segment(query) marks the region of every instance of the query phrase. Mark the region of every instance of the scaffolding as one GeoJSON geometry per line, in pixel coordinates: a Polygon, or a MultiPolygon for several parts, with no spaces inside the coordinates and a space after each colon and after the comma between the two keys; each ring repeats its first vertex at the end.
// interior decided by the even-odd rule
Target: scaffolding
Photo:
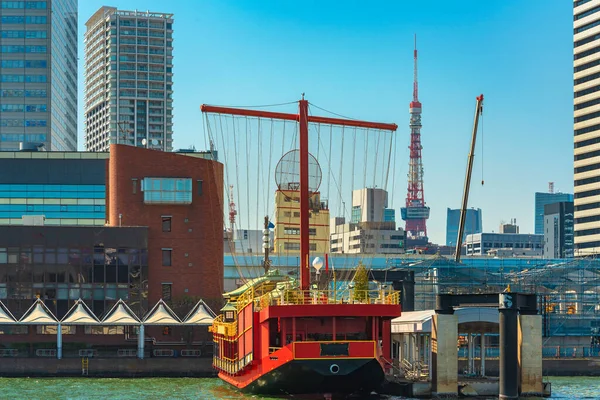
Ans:
{"type": "MultiPolygon", "coordinates": [[[[399,256],[333,255],[329,258],[330,268],[334,267],[339,290],[343,289],[353,277],[354,270],[360,261],[369,269],[398,268],[415,272],[415,310],[435,309],[435,298],[436,294],[495,293],[506,291],[538,294],[538,308],[543,317],[544,336],[600,336],[600,259],[588,258],[566,259],[471,257],[464,257],[459,265],[450,259],[440,255],[405,255],[399,256]]],[[[225,279],[236,279],[238,274],[251,271],[254,265],[258,265],[259,260],[250,255],[236,258],[237,265],[234,269],[234,259],[225,255],[225,279]]],[[[298,267],[298,257],[274,256],[271,263],[283,273],[294,277],[298,267]]],[[[331,271],[327,274],[322,272],[321,281],[331,279],[332,275],[331,271]]]]}

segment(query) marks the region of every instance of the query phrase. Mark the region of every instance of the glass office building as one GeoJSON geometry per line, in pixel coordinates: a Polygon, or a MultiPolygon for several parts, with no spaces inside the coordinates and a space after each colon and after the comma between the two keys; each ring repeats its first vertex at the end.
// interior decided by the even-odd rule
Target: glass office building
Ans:
{"type": "Polygon", "coordinates": [[[147,310],[147,300],[148,258],[147,253],[148,227],[59,227],[37,226],[0,226],[0,300],[13,312],[19,316],[31,305],[32,299],[40,298],[58,318],[62,318],[77,299],[82,299],[99,318],[120,299],[126,301],[134,311],[141,315],[147,310]]]}
{"type": "Polygon", "coordinates": [[[86,22],[85,45],[85,147],[87,151],[108,151],[110,144],[124,144],[172,152],[173,119],[172,89],[173,67],[173,14],[118,10],[113,7],[102,7],[86,22]]]}
{"type": "MultiPolygon", "coordinates": [[[[448,208],[447,211],[446,245],[447,246],[456,246],[456,242],[458,238],[458,234],[461,209],[452,209],[448,208]]],[[[467,235],[479,233],[482,233],[482,213],[481,209],[467,209],[463,239],[463,244],[467,235]]]]}
{"type": "Polygon", "coordinates": [[[535,228],[534,233],[537,235],[544,235],[544,208],[546,205],[561,202],[573,202],[574,198],[573,194],[563,193],[553,193],[535,192],[535,228]]]}
{"type": "Polygon", "coordinates": [[[43,144],[47,150],[58,151],[77,151],[77,0],[49,0],[47,1],[0,1],[1,31],[0,68],[0,150],[18,151],[21,142],[30,142],[43,144]]]}
{"type": "Polygon", "coordinates": [[[106,161],[109,153],[31,152],[0,152],[0,225],[92,225],[103,226],[106,220],[106,161]]]}

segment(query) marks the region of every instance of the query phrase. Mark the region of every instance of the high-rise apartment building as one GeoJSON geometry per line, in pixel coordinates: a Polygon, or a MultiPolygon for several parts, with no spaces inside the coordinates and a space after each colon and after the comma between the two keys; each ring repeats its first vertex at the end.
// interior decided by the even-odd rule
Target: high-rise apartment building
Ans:
{"type": "Polygon", "coordinates": [[[535,203],[534,234],[539,235],[544,234],[544,209],[545,205],[550,204],[561,202],[572,202],[574,198],[574,195],[569,193],[540,192],[539,192],[535,192],[535,203]]]}
{"type": "MultiPolygon", "coordinates": [[[[447,246],[456,246],[456,242],[458,238],[458,234],[461,209],[452,209],[448,208],[447,211],[446,245],[447,246]]],[[[463,236],[463,244],[467,235],[482,233],[482,212],[480,208],[476,209],[472,208],[466,210],[465,226],[463,236]]]]}
{"type": "Polygon", "coordinates": [[[600,254],[600,0],[575,0],[574,5],[574,143],[574,230],[575,256],[582,256],[600,254]]]}
{"type": "Polygon", "coordinates": [[[19,151],[20,143],[31,142],[44,145],[47,150],[66,151],[75,151],[77,147],[77,0],[50,0],[46,1],[0,1],[1,33],[0,62],[0,150],[19,151]]]}
{"type": "Polygon", "coordinates": [[[173,120],[172,88],[173,66],[173,14],[119,10],[113,7],[102,7],[86,22],[85,45],[85,147],[87,151],[108,151],[110,144],[123,144],[166,151],[172,151],[173,120]]]}

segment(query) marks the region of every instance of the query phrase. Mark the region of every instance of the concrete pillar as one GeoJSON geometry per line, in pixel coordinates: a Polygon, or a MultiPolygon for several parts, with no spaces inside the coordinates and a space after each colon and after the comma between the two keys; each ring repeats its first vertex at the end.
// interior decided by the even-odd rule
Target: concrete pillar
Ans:
{"type": "Polygon", "coordinates": [[[62,359],[62,328],[60,322],[57,327],[57,359],[62,359]]]}
{"type": "Polygon", "coordinates": [[[481,333],[480,340],[480,348],[481,354],[480,358],[481,362],[481,376],[486,376],[485,365],[486,346],[485,339],[485,333],[481,333]]]}
{"type": "Polygon", "coordinates": [[[144,359],[144,338],[145,340],[144,326],[140,324],[139,328],[138,339],[138,358],[140,359],[144,359]]]}
{"type": "Polygon", "coordinates": [[[432,356],[431,364],[432,390],[434,396],[447,397],[456,397],[458,394],[458,382],[457,378],[458,372],[457,346],[458,332],[458,317],[453,314],[436,314],[432,318],[431,348],[432,356]]]}
{"type": "Polygon", "coordinates": [[[467,333],[467,343],[468,347],[467,356],[467,374],[472,374],[473,372],[473,361],[474,355],[473,336],[471,333],[467,333]]]}
{"type": "Polygon", "coordinates": [[[518,359],[518,311],[516,307],[516,301],[510,293],[502,293],[500,296],[499,319],[500,346],[499,369],[499,399],[518,399],[518,372],[519,368],[518,359]]]}
{"type": "Polygon", "coordinates": [[[519,334],[518,338],[519,342],[519,361],[521,366],[520,377],[520,394],[523,395],[537,396],[541,397],[543,393],[542,368],[542,315],[519,315],[519,334]]]}

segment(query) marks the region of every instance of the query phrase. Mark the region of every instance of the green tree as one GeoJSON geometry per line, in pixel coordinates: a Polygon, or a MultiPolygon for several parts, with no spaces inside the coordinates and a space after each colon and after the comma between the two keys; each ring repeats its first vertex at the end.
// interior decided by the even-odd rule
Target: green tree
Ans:
{"type": "Polygon", "coordinates": [[[368,272],[362,262],[359,262],[358,266],[357,266],[354,278],[354,299],[358,301],[364,302],[368,300],[368,286],[369,288],[368,272]]]}

